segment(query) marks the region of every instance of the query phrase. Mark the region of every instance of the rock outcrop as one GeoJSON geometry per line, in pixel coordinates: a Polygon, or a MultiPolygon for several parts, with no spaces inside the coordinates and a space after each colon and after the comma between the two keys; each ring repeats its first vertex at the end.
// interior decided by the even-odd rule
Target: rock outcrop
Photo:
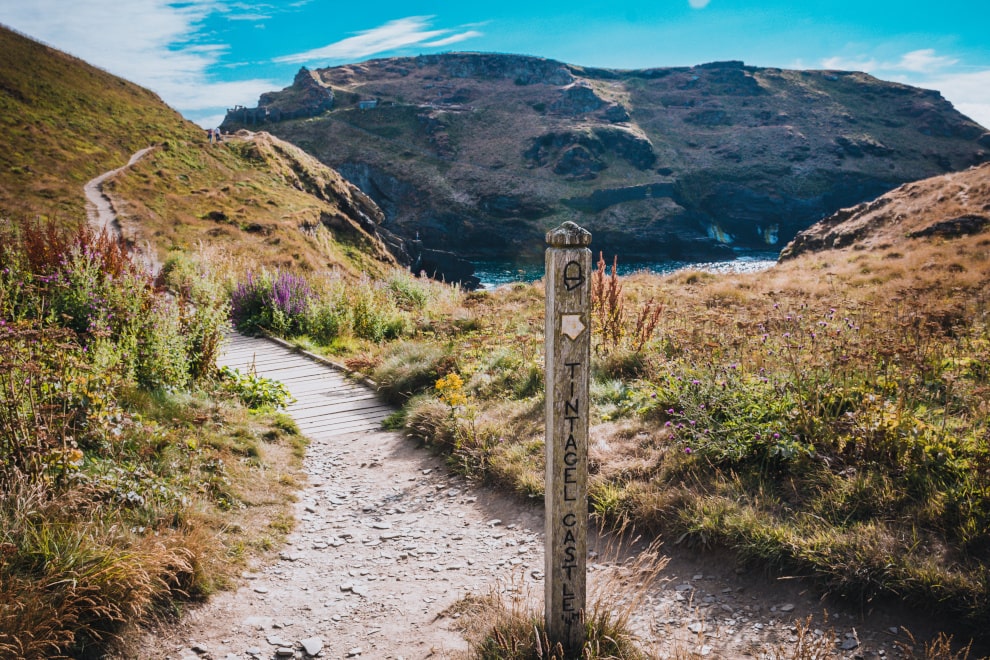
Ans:
{"type": "Polygon", "coordinates": [[[315,116],[333,107],[334,97],[332,90],[320,82],[317,76],[303,66],[296,75],[292,84],[278,92],[268,92],[261,95],[256,108],[237,107],[229,109],[222,125],[224,128],[256,126],[271,123],[315,116]]]}
{"type": "MultiPolygon", "coordinates": [[[[267,128],[341,171],[384,210],[386,229],[407,240],[421,239],[425,249],[446,250],[468,258],[516,258],[540,254],[546,229],[572,219],[595,233],[594,249],[620,253],[623,259],[711,258],[742,250],[774,250],[823,217],[878,196],[906,182],[962,169],[990,160],[989,132],[954,109],[939,93],[845,71],[798,71],[752,67],[737,61],[631,71],[589,68],[533,57],[471,53],[385,59],[313,71],[310,76],[318,87],[334,91],[334,108],[306,121],[282,120],[267,128]]],[[[232,129],[239,119],[233,114],[226,119],[232,129]]]]}
{"type": "Polygon", "coordinates": [[[990,163],[962,171],[903,185],[876,199],[840,210],[798,233],[781,252],[780,259],[785,261],[807,253],[842,249],[852,247],[858,250],[898,247],[909,252],[912,241],[929,238],[952,239],[990,232],[990,163]]]}

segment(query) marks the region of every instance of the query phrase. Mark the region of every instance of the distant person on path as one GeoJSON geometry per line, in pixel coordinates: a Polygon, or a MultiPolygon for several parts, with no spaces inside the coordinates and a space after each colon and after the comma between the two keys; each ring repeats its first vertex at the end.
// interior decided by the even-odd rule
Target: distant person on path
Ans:
{"type": "Polygon", "coordinates": [[[218,144],[222,142],[222,138],[220,129],[218,128],[214,128],[213,131],[213,139],[214,137],[216,143],[218,144]]]}
{"type": "Polygon", "coordinates": [[[213,144],[214,142],[214,133],[213,129],[206,129],[206,133],[208,137],[210,143],[213,144]]]}

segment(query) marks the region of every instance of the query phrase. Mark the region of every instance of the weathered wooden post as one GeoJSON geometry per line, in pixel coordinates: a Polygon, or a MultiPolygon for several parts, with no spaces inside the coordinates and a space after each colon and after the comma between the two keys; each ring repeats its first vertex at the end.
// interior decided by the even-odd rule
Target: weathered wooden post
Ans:
{"type": "Polygon", "coordinates": [[[587,496],[587,460],[589,417],[590,319],[591,234],[572,222],[566,223],[547,233],[546,267],[545,370],[546,393],[545,580],[545,623],[551,642],[561,642],[569,657],[577,657],[583,645],[585,632],[587,532],[588,511],[587,496]]]}

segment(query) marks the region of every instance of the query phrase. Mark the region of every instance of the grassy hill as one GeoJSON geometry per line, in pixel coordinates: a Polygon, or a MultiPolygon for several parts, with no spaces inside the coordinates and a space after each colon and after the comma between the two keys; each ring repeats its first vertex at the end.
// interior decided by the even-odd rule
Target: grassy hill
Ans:
{"type": "Polygon", "coordinates": [[[298,268],[304,271],[336,269],[349,276],[380,275],[396,262],[376,233],[382,213],[366,196],[333,171],[291,145],[264,133],[227,136],[219,146],[201,141],[165,142],[132,167],[108,181],[103,188],[119,201],[117,208],[126,240],[136,245],[150,244],[162,261],[171,253],[206,250],[247,267],[252,263],[277,268],[298,268]]]}
{"type": "MultiPolygon", "coordinates": [[[[909,254],[916,260],[929,249],[931,243],[941,244],[963,238],[962,244],[973,241],[978,245],[986,245],[986,231],[990,225],[990,166],[984,165],[903,186],[874,200],[842,210],[800,233],[782,252],[781,259],[787,261],[804,254],[846,250],[879,252],[887,251],[886,260],[895,262],[899,259],[894,254],[909,254]]],[[[969,262],[967,251],[957,254],[962,262],[969,262]]],[[[985,257],[979,256],[975,263],[981,263],[985,257]]]]}
{"type": "Polygon", "coordinates": [[[126,163],[131,154],[147,146],[167,140],[195,141],[201,139],[201,131],[170,108],[151,92],[9,30],[0,27],[0,50],[4,55],[0,68],[0,132],[5,147],[0,155],[0,212],[31,217],[40,215],[65,219],[82,217],[85,206],[82,187],[86,182],[101,173],[126,163]]]}
{"type": "Polygon", "coordinates": [[[545,230],[571,219],[593,232],[596,248],[617,253],[628,259],[705,258],[731,254],[733,249],[775,249],[824,216],[887,191],[901,183],[968,167],[990,158],[990,133],[958,112],[936,92],[879,80],[861,72],[801,71],[745,66],[741,61],[630,71],[594,69],[532,57],[478,53],[451,54],[375,60],[301,73],[284,91],[266,94],[256,112],[239,108],[229,113],[224,126],[265,127],[341,171],[380,204],[390,229],[409,238],[418,233],[426,243],[474,258],[536,256],[545,230]],[[327,112],[307,101],[320,87],[333,94],[333,108],[327,112]],[[287,120],[294,103],[313,115],[287,120]]]}
{"type": "Polygon", "coordinates": [[[255,264],[321,269],[340,267],[345,273],[379,272],[395,262],[375,233],[381,214],[372,202],[336,174],[298,150],[272,137],[248,135],[227,140],[222,147],[209,144],[202,129],[183,119],[153,93],[8,30],[0,28],[0,47],[5,56],[0,66],[0,134],[6,147],[0,157],[0,215],[23,218],[48,217],[68,226],[85,219],[83,185],[102,172],[123,166],[137,150],[153,145],[153,149],[138,165],[106,182],[104,189],[116,199],[128,242],[153,250],[162,261],[174,250],[190,252],[202,247],[221,246],[234,258],[246,254],[255,264]]]}

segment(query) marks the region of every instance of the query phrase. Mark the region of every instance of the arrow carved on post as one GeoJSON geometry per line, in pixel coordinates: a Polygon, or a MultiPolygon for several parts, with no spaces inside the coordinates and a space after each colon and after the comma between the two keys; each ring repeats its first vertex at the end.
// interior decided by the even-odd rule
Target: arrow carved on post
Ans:
{"type": "Polygon", "coordinates": [[[580,314],[565,314],[561,316],[561,332],[573,341],[577,339],[587,327],[582,323],[580,314]]]}

